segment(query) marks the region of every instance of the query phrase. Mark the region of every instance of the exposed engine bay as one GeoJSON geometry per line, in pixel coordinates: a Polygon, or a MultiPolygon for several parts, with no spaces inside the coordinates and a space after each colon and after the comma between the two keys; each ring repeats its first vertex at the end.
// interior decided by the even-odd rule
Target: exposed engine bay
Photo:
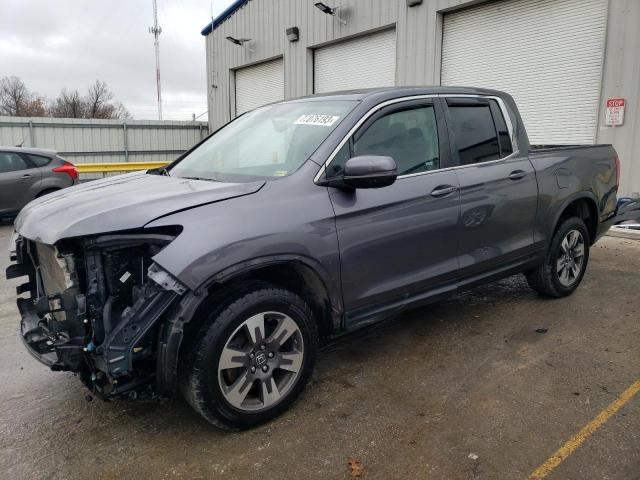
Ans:
{"type": "Polygon", "coordinates": [[[153,381],[156,372],[157,326],[160,318],[187,289],[151,259],[180,233],[172,230],[147,231],[64,240],[53,246],[19,237],[16,241],[15,263],[6,271],[9,278],[28,276],[29,281],[17,287],[18,295],[30,293],[30,298],[18,298],[18,306],[22,317],[21,330],[23,340],[31,353],[54,370],[76,372],[91,391],[104,398],[154,396],[153,381]]]}

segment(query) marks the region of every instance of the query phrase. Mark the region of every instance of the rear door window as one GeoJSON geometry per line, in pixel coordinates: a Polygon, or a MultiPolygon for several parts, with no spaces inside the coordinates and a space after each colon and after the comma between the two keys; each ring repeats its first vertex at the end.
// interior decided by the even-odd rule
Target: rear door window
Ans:
{"type": "Polygon", "coordinates": [[[23,170],[27,169],[28,167],[25,161],[17,153],[9,152],[0,152],[0,173],[5,173],[23,170]]]}
{"type": "Polygon", "coordinates": [[[447,100],[453,130],[455,145],[458,155],[460,165],[467,165],[500,159],[500,153],[498,137],[488,102],[462,101],[454,99],[447,100]]]}

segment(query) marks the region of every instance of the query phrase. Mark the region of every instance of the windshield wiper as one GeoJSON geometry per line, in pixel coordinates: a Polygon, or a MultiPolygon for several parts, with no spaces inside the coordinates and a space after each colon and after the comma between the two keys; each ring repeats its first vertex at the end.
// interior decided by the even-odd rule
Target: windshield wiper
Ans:
{"type": "Polygon", "coordinates": [[[192,180],[210,181],[213,182],[220,182],[220,180],[210,178],[198,177],[179,177],[182,178],[192,180]]]}

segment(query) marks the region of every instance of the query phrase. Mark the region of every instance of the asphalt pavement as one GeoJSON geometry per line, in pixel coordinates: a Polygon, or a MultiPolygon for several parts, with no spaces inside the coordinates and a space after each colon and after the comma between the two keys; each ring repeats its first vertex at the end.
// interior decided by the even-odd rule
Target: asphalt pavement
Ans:
{"type": "MultiPolygon", "coordinates": [[[[112,479],[217,478],[342,479],[358,474],[367,479],[525,479],[593,420],[640,377],[640,241],[606,237],[594,248],[585,280],[573,296],[558,301],[541,298],[528,288],[523,276],[510,277],[333,341],[322,349],[312,381],[292,409],[268,425],[242,433],[224,433],[207,424],[181,398],[164,405],[85,400],[86,391],[74,374],[50,371],[27,354],[18,337],[18,314],[14,300],[17,281],[0,281],[0,479],[112,479]]],[[[640,479],[640,395],[632,395],[547,474],[549,479],[640,479]]],[[[0,226],[0,246],[7,245],[12,227],[0,226]]],[[[8,264],[7,253],[0,253],[1,272],[8,264]]]]}

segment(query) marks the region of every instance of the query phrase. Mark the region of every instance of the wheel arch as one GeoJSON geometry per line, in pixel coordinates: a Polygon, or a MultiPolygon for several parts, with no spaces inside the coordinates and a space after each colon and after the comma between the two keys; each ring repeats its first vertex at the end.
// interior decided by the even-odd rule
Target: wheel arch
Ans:
{"type": "Polygon", "coordinates": [[[590,192],[582,192],[565,199],[554,220],[553,228],[553,232],[555,232],[563,219],[572,216],[576,216],[582,219],[586,223],[590,238],[590,244],[594,243],[596,237],[599,220],[599,211],[596,196],[590,192]]]}
{"type": "MultiPolygon", "coordinates": [[[[281,255],[271,255],[254,259],[231,266],[215,274],[207,281],[203,285],[209,292],[228,284],[250,279],[263,280],[293,291],[309,302],[312,306],[321,302],[326,302],[331,316],[340,316],[343,311],[340,285],[338,281],[333,280],[331,276],[321,263],[312,258],[296,254],[285,254],[281,255]]],[[[340,327],[336,323],[334,327],[340,327]]]]}
{"type": "Polygon", "coordinates": [[[272,259],[260,264],[248,265],[244,268],[237,270],[231,275],[222,277],[222,281],[215,282],[212,286],[217,287],[228,285],[233,283],[254,280],[261,280],[296,293],[310,305],[316,319],[321,337],[328,337],[332,332],[340,327],[342,307],[338,292],[332,292],[329,278],[318,269],[299,258],[289,258],[287,259],[272,259]]]}
{"type": "Polygon", "coordinates": [[[39,198],[50,193],[52,193],[63,189],[61,188],[53,187],[49,187],[41,190],[37,193],[35,198],[39,198]]]}
{"type": "Polygon", "coordinates": [[[206,312],[222,298],[236,293],[252,281],[262,281],[287,289],[297,294],[309,303],[317,323],[321,339],[342,328],[342,302],[339,286],[332,282],[326,270],[309,258],[296,255],[283,255],[256,259],[230,267],[216,274],[198,288],[188,293],[181,301],[166,317],[161,326],[158,338],[157,385],[159,391],[164,394],[172,394],[176,390],[179,364],[185,347],[199,330],[206,312]]]}

